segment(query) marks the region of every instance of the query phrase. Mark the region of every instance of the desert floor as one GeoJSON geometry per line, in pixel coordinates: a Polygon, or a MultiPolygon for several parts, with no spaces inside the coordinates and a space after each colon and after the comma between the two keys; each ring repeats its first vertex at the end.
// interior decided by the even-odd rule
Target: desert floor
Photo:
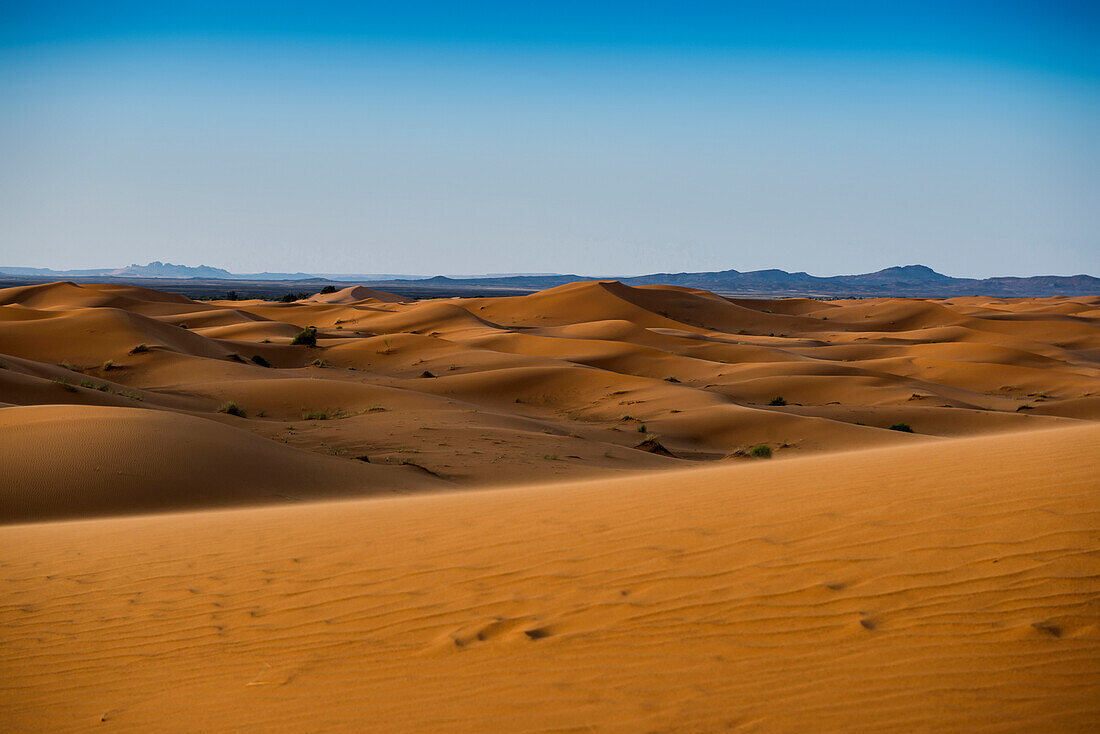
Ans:
{"type": "Polygon", "coordinates": [[[1100,723],[1100,298],[813,301],[729,299],[698,290],[588,281],[521,297],[402,302],[393,295],[354,288],[293,303],[205,302],[128,286],[60,283],[0,290],[0,725],[15,732],[80,730],[669,731],[1094,730],[1100,723]],[[307,325],[318,328],[316,347],[290,344],[307,325]]]}

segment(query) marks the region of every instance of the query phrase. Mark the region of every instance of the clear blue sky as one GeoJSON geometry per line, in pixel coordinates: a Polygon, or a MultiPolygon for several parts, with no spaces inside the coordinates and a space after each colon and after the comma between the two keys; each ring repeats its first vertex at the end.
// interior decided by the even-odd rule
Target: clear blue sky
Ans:
{"type": "Polygon", "coordinates": [[[426,2],[0,2],[0,264],[64,268],[112,266],[155,259],[249,271],[452,273],[548,271],[605,274],[776,267],[828,275],[920,262],[956,276],[1100,273],[1100,4],[1092,2],[426,2]]]}

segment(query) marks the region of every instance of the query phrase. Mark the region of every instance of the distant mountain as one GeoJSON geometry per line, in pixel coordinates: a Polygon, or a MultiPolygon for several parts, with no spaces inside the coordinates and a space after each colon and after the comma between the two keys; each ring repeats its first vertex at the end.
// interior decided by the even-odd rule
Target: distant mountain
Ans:
{"type": "Polygon", "coordinates": [[[111,268],[91,269],[57,270],[46,268],[0,266],[0,274],[40,277],[88,277],[105,275],[115,270],[111,268]]]}
{"type": "Polygon", "coordinates": [[[145,265],[133,264],[129,266],[115,270],[109,271],[108,275],[115,277],[132,278],[206,278],[229,279],[235,277],[229,271],[204,265],[193,267],[155,261],[145,265]]]}
{"type": "MultiPolygon", "coordinates": [[[[792,273],[776,269],[745,272],[734,270],[688,273],[661,273],[617,279],[628,285],[672,285],[710,290],[725,294],[770,297],[870,297],[874,296],[923,297],[973,296],[1024,297],[1062,295],[1100,295],[1100,279],[1088,275],[974,279],[947,276],[922,265],[909,265],[863,274],[821,277],[802,272],[792,273]]],[[[460,279],[438,276],[417,281],[416,286],[447,288],[468,287],[508,288],[538,290],[583,280],[606,279],[575,275],[545,275],[539,276],[490,277],[460,279]]],[[[394,281],[373,281],[371,286],[401,285],[394,281]]]]}
{"type": "MultiPolygon", "coordinates": [[[[956,278],[939,273],[924,265],[908,265],[888,268],[871,273],[822,277],[774,269],[744,272],[733,270],[687,273],[661,273],[617,279],[628,285],[672,285],[710,290],[729,295],[772,297],[939,297],[962,296],[1021,297],[1063,295],[1100,295],[1100,278],[1087,275],[1063,276],[997,277],[984,279],[956,278]]],[[[242,281],[336,281],[379,287],[408,287],[427,292],[433,289],[453,291],[472,288],[534,291],[579,281],[612,279],[572,274],[511,274],[467,277],[388,275],[357,275],[290,273],[233,274],[226,270],[204,265],[194,267],[157,262],[144,265],[132,265],[125,268],[60,271],[40,268],[0,267],[0,274],[39,278],[161,278],[242,281]]]]}

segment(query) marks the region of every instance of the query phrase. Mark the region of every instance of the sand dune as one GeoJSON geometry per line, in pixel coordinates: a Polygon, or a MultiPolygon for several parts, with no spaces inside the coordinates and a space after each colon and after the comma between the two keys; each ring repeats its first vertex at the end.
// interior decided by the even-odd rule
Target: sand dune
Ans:
{"type": "Polygon", "coordinates": [[[4,448],[4,470],[0,477],[0,523],[58,518],[295,501],[325,497],[346,497],[393,491],[447,487],[446,483],[406,467],[375,466],[299,451],[210,420],[169,412],[133,408],[56,405],[6,408],[0,411],[0,443],[4,448]]]}
{"type": "Polygon", "coordinates": [[[7,405],[67,404],[156,408],[226,420],[215,412],[223,403],[235,402],[247,418],[230,419],[237,428],[311,452],[340,457],[371,456],[379,463],[412,464],[465,485],[507,484],[518,479],[597,476],[657,465],[668,467],[741,455],[764,443],[775,458],[985,433],[1045,428],[1096,420],[1100,385],[1100,299],[869,299],[840,301],[728,299],[697,289],[598,282],[575,283],[522,297],[412,301],[355,286],[291,303],[252,301],[198,302],[173,294],[119,285],[51,284],[0,290],[0,389],[0,403],[7,405]],[[319,329],[315,348],[291,343],[309,325],[319,329]],[[641,451],[656,441],[667,453],[641,451]],[[913,433],[888,429],[906,423],[913,433]]]}
{"type": "Polygon", "coordinates": [[[1100,554],[1098,549],[1100,425],[1076,427],[910,445],[598,481],[393,499],[0,527],[5,592],[0,618],[7,632],[0,653],[0,705],[8,731],[212,731],[267,730],[290,731],[1095,731],[1100,725],[1100,554]]]}
{"type": "Polygon", "coordinates": [[[418,301],[355,288],[293,302],[202,301],[126,286],[59,283],[0,291],[0,626],[0,729],[7,731],[688,731],[1096,731],[1100,721],[1100,298],[813,301],[728,299],[701,290],[602,282],[577,283],[522,297],[418,301]]]}
{"type": "Polygon", "coordinates": [[[305,300],[309,302],[341,304],[346,303],[355,303],[365,301],[373,301],[389,303],[403,302],[407,299],[392,293],[372,289],[361,286],[350,286],[327,294],[319,293],[305,300]]]}

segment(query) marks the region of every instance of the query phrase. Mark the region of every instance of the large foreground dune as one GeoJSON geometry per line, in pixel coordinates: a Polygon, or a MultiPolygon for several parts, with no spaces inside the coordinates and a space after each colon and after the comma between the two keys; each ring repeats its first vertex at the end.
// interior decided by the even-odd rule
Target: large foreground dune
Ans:
{"type": "Polygon", "coordinates": [[[3,579],[0,707],[7,731],[698,731],[1096,731],[1100,724],[1100,426],[1074,427],[632,477],[482,492],[17,526],[0,529],[3,579]]]}

